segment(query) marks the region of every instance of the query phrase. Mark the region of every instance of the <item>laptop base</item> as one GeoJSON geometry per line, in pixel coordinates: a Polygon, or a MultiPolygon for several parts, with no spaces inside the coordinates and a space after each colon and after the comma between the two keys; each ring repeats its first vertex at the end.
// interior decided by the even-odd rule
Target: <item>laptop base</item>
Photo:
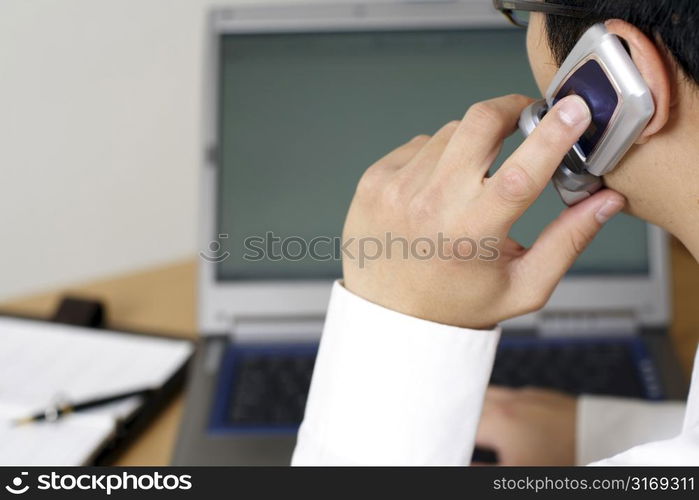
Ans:
{"type": "MultiPolygon", "coordinates": [[[[186,408],[172,465],[246,465],[279,466],[289,465],[296,441],[295,433],[287,428],[281,429],[270,428],[264,431],[257,427],[247,428],[230,424],[227,429],[221,418],[221,383],[229,377],[221,377],[221,369],[228,370],[230,345],[227,337],[213,337],[202,341],[192,365],[187,393],[186,408]]],[[[664,332],[658,331],[648,331],[641,334],[645,357],[653,365],[658,384],[662,389],[661,399],[682,399],[686,397],[686,383],[664,332]]],[[[586,340],[576,341],[543,339],[533,336],[530,331],[504,334],[500,350],[512,349],[529,345],[544,352],[559,344],[575,348],[575,343],[584,344],[586,340]]],[[[592,343],[605,343],[604,339],[588,339],[592,343]]],[[[659,399],[646,392],[647,399],[659,399]]],[[[518,385],[508,384],[506,380],[498,380],[507,385],[518,385]]],[[[573,388],[572,392],[585,392],[573,388]]]]}

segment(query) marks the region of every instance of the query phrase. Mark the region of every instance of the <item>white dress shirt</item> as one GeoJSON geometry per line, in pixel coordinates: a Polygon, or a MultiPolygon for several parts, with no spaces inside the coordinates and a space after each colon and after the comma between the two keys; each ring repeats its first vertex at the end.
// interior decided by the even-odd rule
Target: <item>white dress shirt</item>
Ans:
{"type": "MultiPolygon", "coordinates": [[[[293,458],[293,465],[466,465],[470,463],[484,396],[491,372],[500,330],[485,331],[464,329],[433,323],[388,310],[354,295],[336,282],[333,289],[303,422],[293,458]]],[[[656,404],[611,398],[583,397],[578,406],[578,463],[615,464],[699,464],[699,369],[695,369],[687,408],[678,404],[656,404]]]]}

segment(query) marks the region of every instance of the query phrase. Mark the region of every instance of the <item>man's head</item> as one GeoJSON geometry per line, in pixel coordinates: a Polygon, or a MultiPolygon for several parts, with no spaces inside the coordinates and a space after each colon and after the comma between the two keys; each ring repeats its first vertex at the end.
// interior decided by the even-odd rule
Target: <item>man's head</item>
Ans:
{"type": "Polygon", "coordinates": [[[531,66],[538,85],[543,94],[560,64],[585,30],[596,22],[605,22],[609,31],[618,35],[624,40],[636,65],[650,88],[656,105],[656,113],[637,142],[616,170],[605,178],[607,185],[628,197],[630,212],[663,226],[683,239],[695,223],[699,223],[699,66],[699,4],[696,0],[556,0],[554,3],[588,7],[592,13],[584,18],[577,18],[554,15],[532,14],[527,43],[531,66]]]}

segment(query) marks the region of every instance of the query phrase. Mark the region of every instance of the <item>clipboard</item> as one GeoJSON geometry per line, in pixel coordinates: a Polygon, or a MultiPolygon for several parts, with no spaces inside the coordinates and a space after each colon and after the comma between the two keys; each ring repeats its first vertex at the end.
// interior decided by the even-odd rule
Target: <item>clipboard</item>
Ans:
{"type": "MultiPolygon", "coordinates": [[[[61,463],[54,450],[47,449],[52,446],[49,438],[47,446],[46,462],[41,462],[41,448],[38,457],[11,462],[12,443],[18,453],[25,441],[36,446],[39,438],[27,438],[30,434],[21,435],[16,432],[9,435],[15,439],[6,440],[6,451],[0,458],[8,465],[111,465],[119,456],[133,442],[153,419],[181,390],[194,352],[194,342],[160,335],[104,330],[105,310],[100,302],[71,298],[64,299],[52,322],[14,315],[0,315],[0,323],[6,327],[5,333],[0,329],[0,343],[9,344],[10,351],[22,343],[22,336],[9,330],[16,329],[31,339],[38,331],[52,341],[51,326],[54,324],[58,339],[79,339],[82,346],[89,338],[88,344],[101,345],[103,349],[119,348],[109,352],[115,352],[116,357],[120,351],[122,358],[111,363],[126,373],[111,384],[116,388],[123,377],[126,383],[136,384],[140,374],[154,390],[140,402],[132,400],[123,415],[106,411],[93,417],[79,413],[66,419],[73,419],[73,428],[79,420],[100,419],[105,427],[108,421],[112,427],[108,429],[95,430],[94,443],[86,442],[86,446],[94,444],[94,448],[78,450],[87,458],[80,463],[61,463]],[[123,364],[124,356],[132,352],[135,354],[125,359],[134,360],[136,374],[127,371],[132,367],[123,364]],[[148,355],[163,354],[167,360],[155,358],[151,369],[148,355]],[[100,337],[100,329],[105,335],[100,337]]],[[[34,432],[40,430],[53,437],[61,436],[62,429],[48,426],[64,426],[66,434],[69,431],[67,423],[43,423],[44,427],[34,427],[34,432]]],[[[90,374],[106,374],[98,371],[110,362],[92,363],[92,366],[86,366],[87,374],[84,379],[89,379],[90,374]]],[[[73,391],[89,390],[89,382],[73,384],[73,391]]],[[[32,433],[32,426],[38,426],[42,424],[29,424],[28,429],[20,432],[32,433]]],[[[15,396],[22,397],[21,388],[17,389],[15,396]]],[[[19,366],[19,373],[31,367],[19,366]]],[[[113,389],[105,389],[108,392],[118,392],[113,389]]],[[[13,432],[0,428],[0,432],[13,432]]],[[[0,397],[7,397],[7,390],[0,397]]]]}

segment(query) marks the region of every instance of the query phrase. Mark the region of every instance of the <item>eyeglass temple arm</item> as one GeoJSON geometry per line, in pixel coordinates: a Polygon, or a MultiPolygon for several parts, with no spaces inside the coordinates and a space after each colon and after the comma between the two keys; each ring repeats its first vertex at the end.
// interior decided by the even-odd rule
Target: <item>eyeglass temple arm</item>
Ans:
{"type": "Polygon", "coordinates": [[[503,12],[510,12],[514,10],[521,10],[533,12],[539,12],[548,14],[561,15],[569,17],[584,17],[589,14],[589,10],[581,7],[547,3],[542,1],[524,0],[493,0],[493,4],[496,9],[503,12]]]}

